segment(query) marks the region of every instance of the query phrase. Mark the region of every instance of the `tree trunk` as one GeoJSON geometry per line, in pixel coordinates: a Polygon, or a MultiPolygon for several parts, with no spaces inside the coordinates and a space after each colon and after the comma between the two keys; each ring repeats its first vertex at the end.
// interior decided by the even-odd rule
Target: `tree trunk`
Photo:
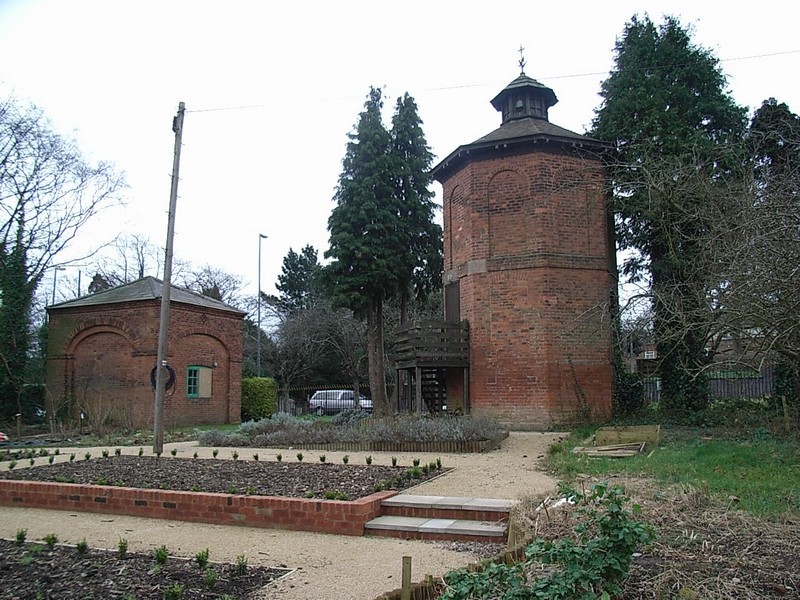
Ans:
{"type": "Polygon", "coordinates": [[[279,401],[279,405],[278,412],[292,414],[292,403],[291,399],[289,395],[289,387],[288,382],[285,382],[285,387],[282,395],[279,401]]]}
{"type": "Polygon", "coordinates": [[[384,361],[383,334],[382,298],[378,297],[370,299],[367,311],[367,334],[369,377],[370,389],[373,402],[373,412],[380,417],[390,414],[386,392],[386,387],[384,361]]]}

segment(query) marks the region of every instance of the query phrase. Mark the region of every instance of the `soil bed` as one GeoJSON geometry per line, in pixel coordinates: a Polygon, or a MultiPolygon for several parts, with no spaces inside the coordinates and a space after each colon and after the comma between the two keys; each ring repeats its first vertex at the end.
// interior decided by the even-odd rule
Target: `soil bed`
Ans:
{"type": "Polygon", "coordinates": [[[363,465],[320,463],[242,461],[154,457],[122,455],[73,461],[0,472],[0,478],[44,482],[54,482],[154,489],[294,497],[309,497],[323,498],[335,492],[338,499],[354,500],[374,493],[378,484],[383,489],[402,490],[442,474],[446,469],[432,469],[427,474],[419,470],[415,476],[406,477],[407,468],[378,465],[363,465]]]}
{"type": "Polygon", "coordinates": [[[247,566],[242,574],[236,574],[236,565],[209,562],[206,568],[213,570],[216,576],[213,586],[209,588],[213,576],[192,560],[169,557],[163,565],[156,566],[154,555],[128,553],[124,558],[119,558],[117,552],[89,549],[81,555],[74,546],[55,545],[51,550],[45,544],[19,543],[0,539],[0,579],[3,583],[3,598],[10,600],[42,598],[76,598],[98,600],[125,599],[148,600],[165,598],[167,593],[183,585],[183,596],[183,600],[228,597],[243,599],[286,573],[287,569],[247,566]]]}

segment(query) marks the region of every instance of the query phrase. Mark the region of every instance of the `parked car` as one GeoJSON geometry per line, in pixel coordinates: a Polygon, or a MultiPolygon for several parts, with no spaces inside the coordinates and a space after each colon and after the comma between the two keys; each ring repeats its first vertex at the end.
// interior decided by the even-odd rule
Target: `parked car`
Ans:
{"type": "MultiPolygon", "coordinates": [[[[355,396],[353,390],[321,390],[314,393],[309,401],[310,410],[319,415],[328,415],[337,413],[344,410],[356,408],[355,403],[355,396]]],[[[368,412],[372,412],[372,400],[360,394],[359,401],[359,407],[368,412]]]]}

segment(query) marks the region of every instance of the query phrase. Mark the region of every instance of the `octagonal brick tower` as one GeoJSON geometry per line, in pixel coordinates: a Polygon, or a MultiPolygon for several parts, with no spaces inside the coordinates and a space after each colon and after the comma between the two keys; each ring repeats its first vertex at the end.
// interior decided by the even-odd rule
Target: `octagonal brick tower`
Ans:
{"type": "Polygon", "coordinates": [[[433,169],[433,177],[443,185],[445,264],[445,318],[450,321],[468,320],[470,332],[469,394],[457,380],[448,381],[448,397],[468,397],[471,414],[489,414],[516,429],[540,429],[578,419],[603,419],[611,415],[612,373],[612,309],[616,302],[617,285],[613,225],[607,205],[607,184],[602,157],[605,144],[548,122],[548,111],[557,101],[554,91],[522,73],[490,102],[502,115],[502,126],[479,139],[456,149],[433,169]]]}

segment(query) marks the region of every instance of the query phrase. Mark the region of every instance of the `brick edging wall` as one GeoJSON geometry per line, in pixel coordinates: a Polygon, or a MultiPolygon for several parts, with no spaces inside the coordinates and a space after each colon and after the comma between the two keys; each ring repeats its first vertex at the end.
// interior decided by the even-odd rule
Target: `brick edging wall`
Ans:
{"type": "Polygon", "coordinates": [[[160,490],[79,484],[0,480],[0,505],[17,507],[113,514],[225,525],[234,525],[360,536],[364,534],[364,524],[380,515],[382,500],[397,495],[395,491],[378,492],[354,501],[342,501],[315,499],[160,490]]]}

